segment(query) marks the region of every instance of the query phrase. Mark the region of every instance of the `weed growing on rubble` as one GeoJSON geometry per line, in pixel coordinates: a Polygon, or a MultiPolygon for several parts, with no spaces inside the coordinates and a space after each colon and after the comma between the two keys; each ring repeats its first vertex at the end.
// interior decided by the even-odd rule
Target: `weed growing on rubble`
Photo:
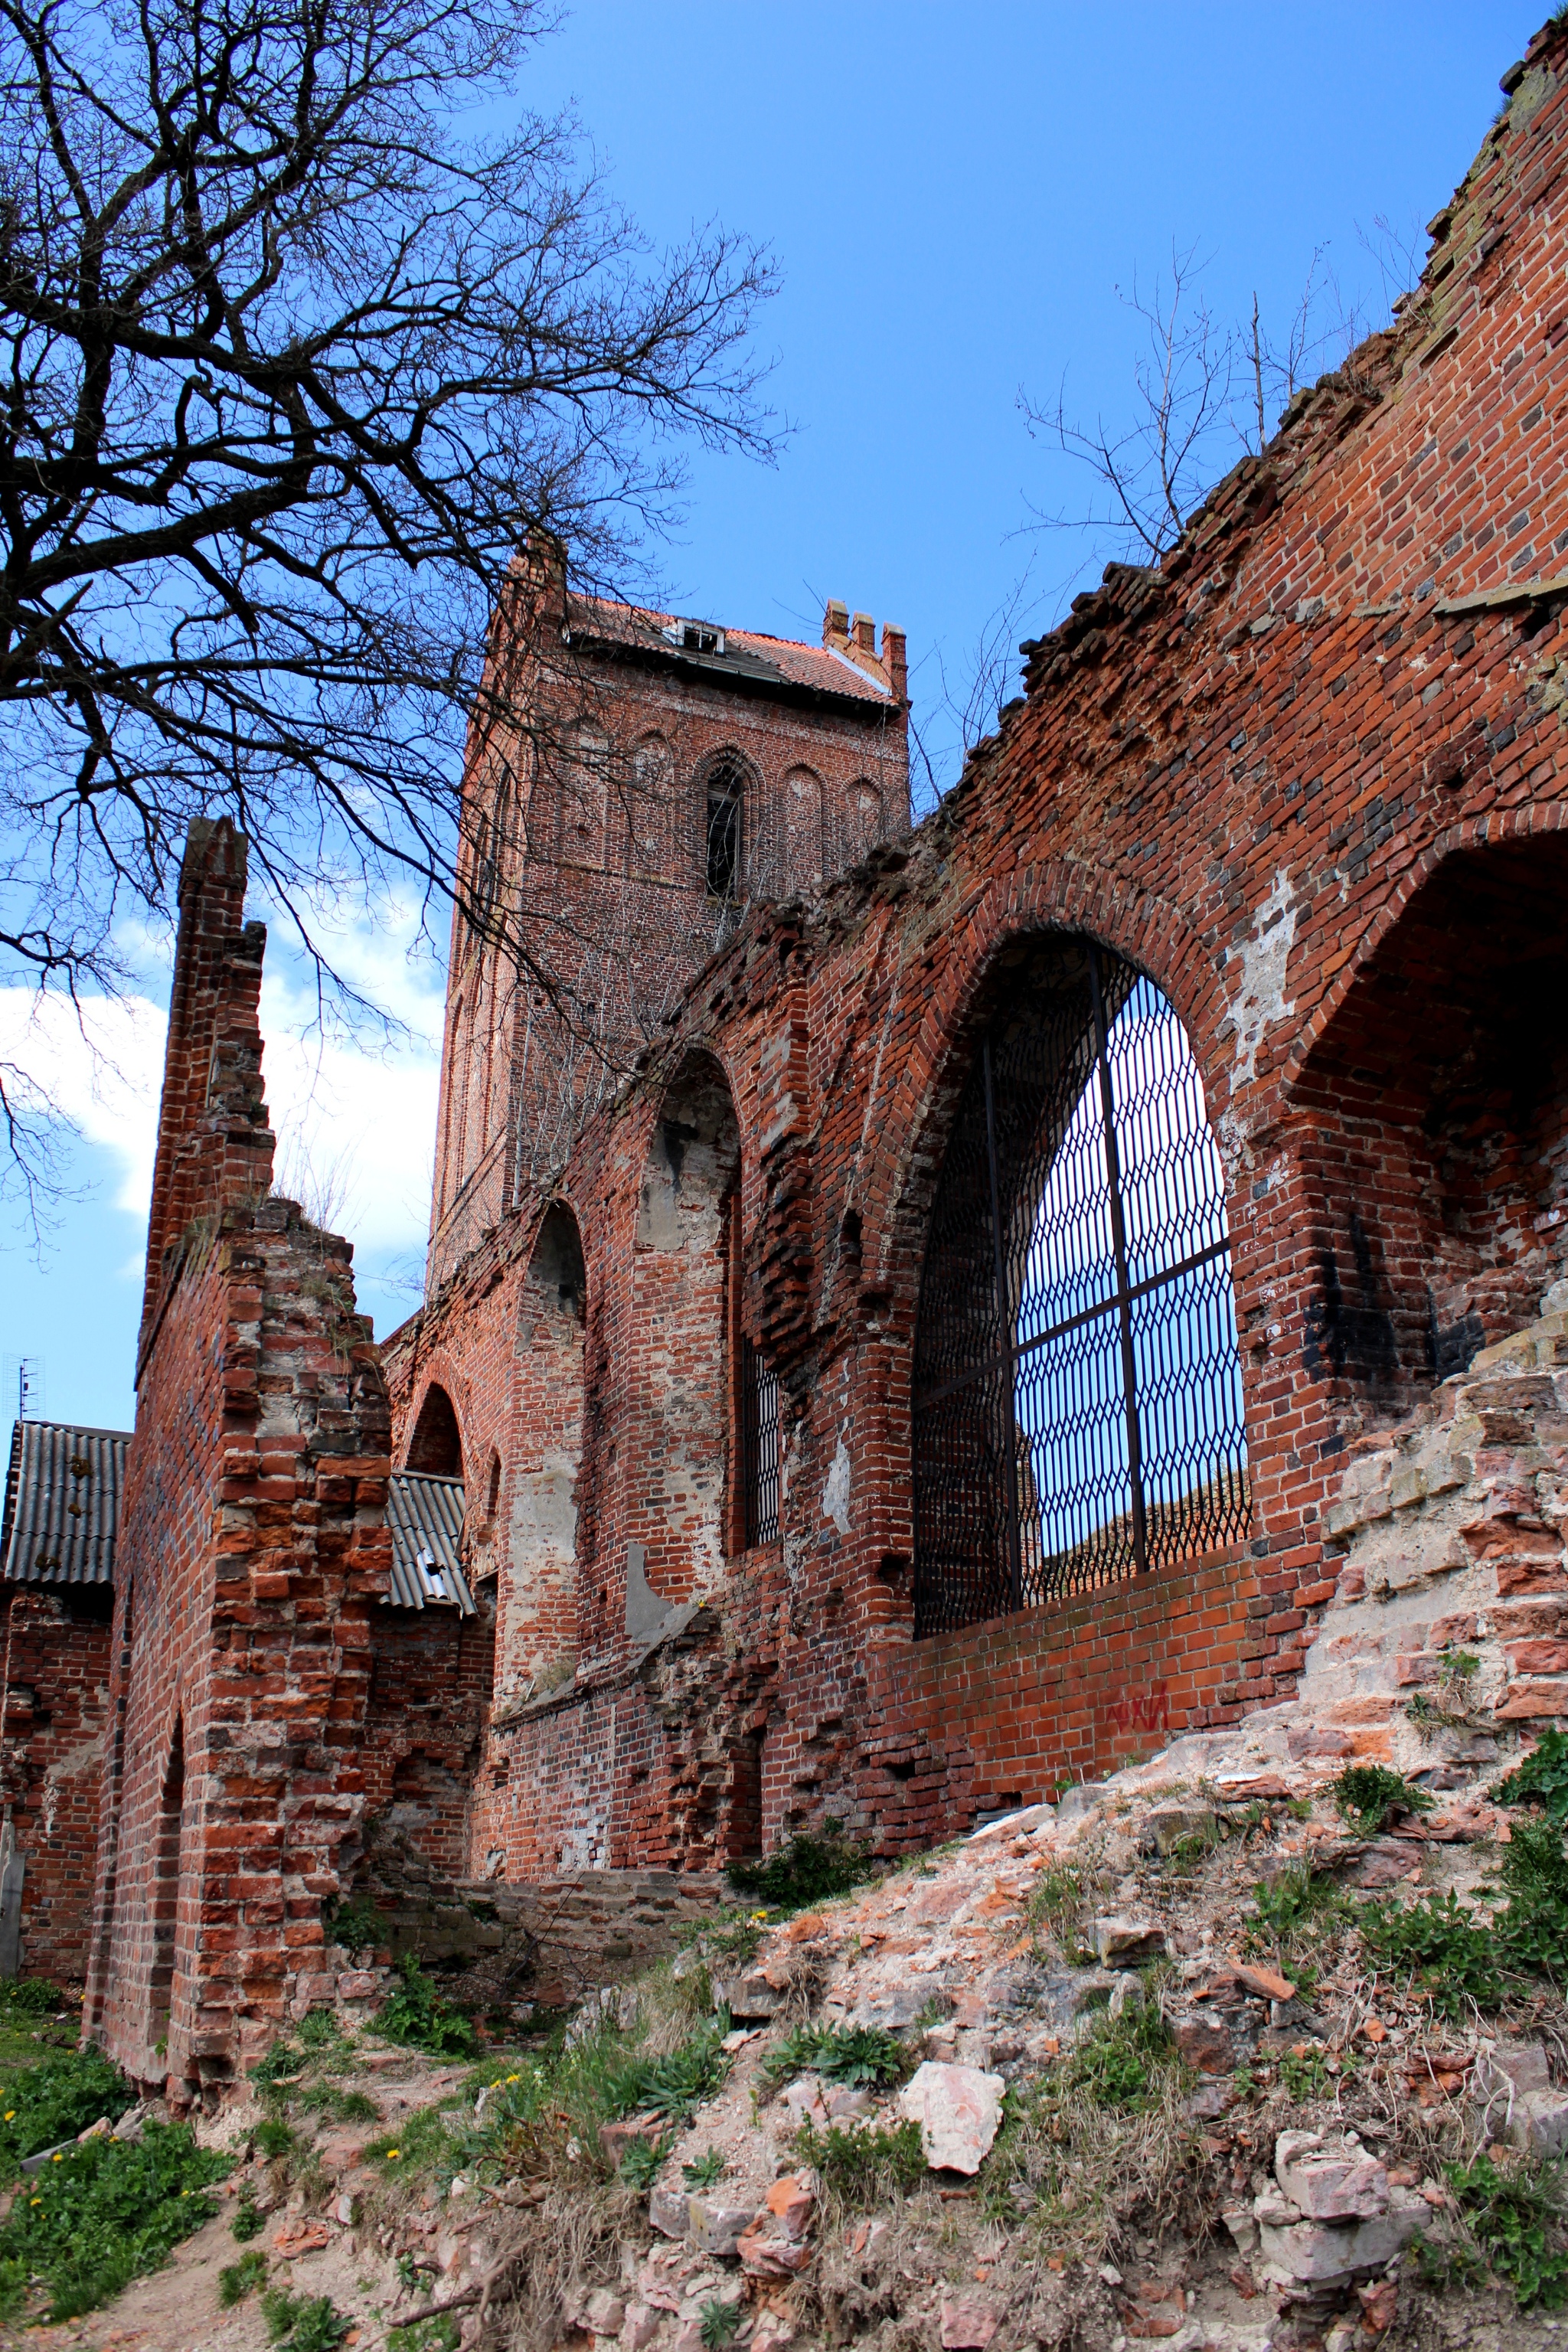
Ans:
{"type": "Polygon", "coordinates": [[[218,2291],[220,2305],[225,2308],[231,2308],[265,2283],[268,2273],[267,2257],[258,2249],[251,2249],[234,2263],[221,2269],[218,2275],[218,2291]]]}
{"type": "Polygon", "coordinates": [[[742,2315],[739,2301],[727,2301],[715,2297],[700,2305],[700,2330],[701,2341],[707,2352],[719,2352],[732,2342],[738,2331],[742,2315]]]}
{"type": "Polygon", "coordinates": [[[360,1897],[337,1906],[323,1906],[323,1932],[328,1940],[342,1947],[353,1957],[367,1949],[379,1948],[389,1941],[389,1923],[368,1899],[360,1897]]]}
{"type": "Polygon", "coordinates": [[[1324,1930],[1336,1920],[1348,1920],[1352,1913],[1344,1895],[1331,1877],[1315,1873],[1309,1859],[1283,1871],[1271,1885],[1259,1882],[1252,1889],[1258,1915],[1245,1937],[1249,1951],[1273,1951],[1304,1988],[1314,1974],[1311,1963],[1300,1958],[1303,1948],[1315,1951],[1321,1945],[1324,1930]]]}
{"type": "Polygon", "coordinates": [[[237,2242],[243,2244],[258,2236],[265,2226],[264,2217],[256,2206],[254,2189],[247,2181],[241,2189],[236,2211],[231,2221],[231,2233],[237,2242]]]}
{"type": "Polygon", "coordinates": [[[1347,1766],[1331,1786],[1334,1802],[1342,1816],[1363,1836],[1377,1836],[1393,1818],[1402,1813],[1413,1815],[1431,1811],[1435,1801],[1429,1791],[1407,1780],[1404,1775],[1382,1765],[1347,1766]]]}
{"type": "Polygon", "coordinates": [[[1457,2020],[1471,2006],[1494,2011],[1502,2001],[1510,1981],[1544,1976],[1558,1980],[1568,1971],[1568,1861],[1560,1827],[1545,1820],[1519,1822],[1501,1853],[1499,1877],[1489,1890],[1509,1899],[1488,1917],[1461,1902],[1454,1892],[1403,1907],[1391,1901],[1364,1905],[1358,1918],[1364,1945],[1387,1965],[1409,1969],[1438,2011],[1457,2020]]]}
{"type": "Polygon", "coordinates": [[[25,1979],[6,1979],[0,1986],[0,2011],[7,2012],[7,2021],[26,2018],[35,2021],[44,2017],[51,2017],[70,2007],[68,1997],[58,1985],[43,1978],[25,1979]]]}
{"type": "Polygon", "coordinates": [[[910,2053],[896,2035],[882,2027],[844,2026],[802,2026],[793,2029],[759,2067],[759,2077],[770,2089],[791,2074],[812,2070],[826,2079],[852,2088],[877,2087],[893,2084],[910,2070],[910,2053]]]}
{"type": "Polygon", "coordinates": [[[711,2146],[700,2157],[682,2167],[682,2180],[689,2189],[702,2189],[715,2185],[728,2168],[721,2149],[711,2146]]]}
{"type": "Polygon", "coordinates": [[[471,2058],[479,2053],[479,2042],[469,2016],[440,1994],[422,1969],[416,1956],[410,1951],[397,1964],[403,1982],[382,2007],[374,2020],[374,2031],[385,2040],[417,2048],[438,2058],[471,2058]]]}
{"type": "Polygon", "coordinates": [[[871,2124],[857,2127],[830,2123],[823,2129],[805,2121],[794,2137],[794,2149],[800,2160],[817,2168],[826,2188],[848,2207],[874,2206],[910,2193],[923,2182],[927,2168],[918,2123],[911,2119],[888,2125],[871,2124]]]}
{"type": "Polygon", "coordinates": [[[681,2124],[687,2122],[697,2107],[721,2086],[730,2063],[721,2043],[731,2027],[727,2011],[675,2050],[658,2057],[638,2056],[612,2070],[605,2083],[612,2117],[643,2110],[681,2124]]]}
{"type": "Polygon", "coordinates": [[[186,2126],[149,2123],[139,2142],[120,2142],[104,2136],[77,2145],[23,2181],[0,2234],[0,2302],[16,2311],[33,2281],[46,2287],[50,2320],[60,2321],[86,2312],[117,2294],[135,2277],[161,2266],[174,2247],[217,2210],[205,2189],[232,2168],[233,2156],[199,2149],[186,2126]]]}
{"type": "Polygon", "coordinates": [[[626,2148],[617,2168],[617,2177],[638,2195],[645,2195],[651,2189],[673,2143],[669,2136],[661,2136],[657,2141],[635,2140],[626,2148]]]}
{"type": "Polygon", "coordinates": [[[1511,1807],[1540,1804],[1551,1822],[1568,1825],[1568,1735],[1554,1727],[1546,1731],[1533,1751],[1521,1764],[1495,1785],[1490,1793],[1494,1801],[1511,1807]]]}
{"type": "Polygon", "coordinates": [[[761,1864],[730,1863],[726,1874],[738,1891],[786,1915],[852,1890],[876,1874],[869,1847],[846,1839],[841,1821],[826,1820],[821,1837],[798,1833],[761,1864]]]}
{"type": "Polygon", "coordinates": [[[1561,2250],[1562,2194],[1552,2174],[1523,2163],[1503,2170],[1483,2153],[1467,2166],[1449,2164],[1443,2168],[1467,2223],[1494,2273],[1512,2284],[1521,2310],[1538,2305],[1552,2310],[1568,2302],[1568,2254],[1561,2250]]]}
{"type": "Polygon", "coordinates": [[[334,2352],[353,2325],[325,2294],[312,2297],[278,2287],[265,2291],[260,2301],[270,2343],[280,2352],[334,2352]]]}
{"type": "Polygon", "coordinates": [[[262,2118],[255,2127],[253,2137],[256,2148],[266,2158],[273,2160],[288,2156],[296,2146],[296,2136],[291,2126],[279,2116],[268,2116],[262,2118]]]}
{"type": "Polygon", "coordinates": [[[387,2338],[387,2352],[458,2352],[460,2338],[458,2323],[449,2314],[440,2313],[424,2321],[392,2328],[387,2338]]]}

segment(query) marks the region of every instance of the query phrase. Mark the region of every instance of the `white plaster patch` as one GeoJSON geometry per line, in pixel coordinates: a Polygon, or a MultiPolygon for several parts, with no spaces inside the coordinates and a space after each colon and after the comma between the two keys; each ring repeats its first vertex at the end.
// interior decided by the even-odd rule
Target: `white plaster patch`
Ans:
{"type": "Polygon", "coordinates": [[[1255,1076],[1258,1053],[1268,1031],[1294,1012],[1294,1003],[1284,997],[1286,974],[1297,921],[1287,870],[1279,868],[1269,894],[1258,909],[1249,939],[1233,955],[1239,956],[1241,968],[1238,990],[1230,1003],[1230,1016],[1236,1031],[1236,1057],[1232,1076],[1232,1087],[1249,1083],[1255,1076]]]}
{"type": "Polygon", "coordinates": [[[851,1464],[844,1434],[841,1431],[823,1490],[822,1504],[823,1516],[834,1524],[842,1537],[847,1538],[850,1531],[849,1507],[851,1486],[851,1464]]]}

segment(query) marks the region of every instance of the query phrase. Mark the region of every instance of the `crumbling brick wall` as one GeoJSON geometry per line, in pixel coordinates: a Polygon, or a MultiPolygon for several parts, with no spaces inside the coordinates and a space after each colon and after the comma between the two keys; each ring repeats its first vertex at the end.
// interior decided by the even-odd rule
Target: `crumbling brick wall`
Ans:
{"type": "Polygon", "coordinates": [[[244,921],[245,845],[227,824],[193,825],[180,883],[180,916],[137,1381],[138,1411],[121,1501],[109,1751],[100,1831],[86,2028],[138,2081],[159,2084],[180,2105],[231,2075],[332,1984],[321,1908],[352,1870],[364,1801],[363,1727],[371,1667],[370,1612],[387,1590],[387,1402],[367,1327],[354,1312],[349,1247],[270,1193],[272,1144],[261,1086],[258,1011],[264,933],[244,921]]]}
{"type": "Polygon", "coordinates": [[[0,1719],[0,1768],[16,1843],[25,1864],[21,1906],[21,1973],[66,1981],[84,1975],[89,1947],[101,1774],[109,1706],[111,1595],[102,1587],[72,1585],[57,1588],[16,1585],[0,1590],[5,1619],[4,1694],[0,1719]]]}
{"type": "MultiPolygon", "coordinates": [[[[768,1843],[796,1822],[841,1814],[892,1847],[963,1827],[977,1811],[1293,1694],[1336,1583],[1323,1524],[1352,1444],[1522,1321],[1564,1266],[1568,1089],[1558,1011],[1567,976],[1558,912],[1568,871],[1562,726],[1568,675],[1568,27],[1540,34],[1394,325],[1294,402],[1266,451],[1237,467],[1157,568],[1115,567],[1027,656],[1026,692],[913,837],[874,853],[813,905],[759,909],[684,997],[668,1038],[581,1139],[554,1186],[583,1236],[587,1327],[576,1541],[581,1639],[574,1682],[493,1722],[473,1837],[531,1870],[584,1852],[612,1864],[720,1858],[759,1811],[768,1843]],[[1151,976],[1183,1020],[1225,1168],[1247,1424],[1251,1529],[1230,1549],[959,1633],[913,1640],[910,1390],[926,1216],[999,956],[1047,930],[1090,936],[1151,976]],[[675,1612],[652,1644],[626,1621],[628,1558],[660,1518],[668,1435],[646,1378],[639,1226],[667,1095],[697,1055],[723,1072],[739,1134],[740,1315],[784,1388],[783,1541],[750,1554],[731,1536],[717,1580],[691,1548],[651,1570],[652,1601],[675,1612]],[[703,1591],[700,1633],[678,1604],[703,1591]]],[[[406,1431],[428,1363],[462,1364],[476,1444],[510,1461],[528,1433],[511,1346],[521,1284],[547,1200],[526,1191],[468,1251],[386,1357],[398,1430],[406,1431]]],[[[715,1313],[686,1365],[700,1379],[715,1313]]]]}

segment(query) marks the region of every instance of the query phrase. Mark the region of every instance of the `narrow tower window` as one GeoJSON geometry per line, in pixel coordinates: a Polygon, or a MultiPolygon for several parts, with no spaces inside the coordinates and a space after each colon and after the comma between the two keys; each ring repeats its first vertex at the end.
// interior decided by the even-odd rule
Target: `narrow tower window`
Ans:
{"type": "Polygon", "coordinates": [[[738,761],[724,761],[710,772],[707,788],[706,880],[710,896],[728,902],[739,898],[742,874],[743,776],[738,761]]]}

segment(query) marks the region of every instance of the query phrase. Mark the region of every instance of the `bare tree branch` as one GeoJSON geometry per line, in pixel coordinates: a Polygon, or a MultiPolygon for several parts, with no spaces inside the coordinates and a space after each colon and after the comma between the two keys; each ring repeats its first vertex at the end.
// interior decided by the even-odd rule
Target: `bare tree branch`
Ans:
{"type": "Polygon", "coordinates": [[[320,896],[407,884],[505,933],[508,953],[547,995],[559,988],[548,914],[465,904],[473,824],[458,791],[469,726],[535,730],[542,760],[574,699],[572,657],[558,631],[550,654],[563,687],[519,710],[505,664],[486,663],[492,614],[517,615],[519,550],[547,539],[568,548],[578,590],[626,595],[647,585],[648,549],[679,511],[682,445],[772,451],[746,337],[772,273],[759,251],[717,228],[655,255],[584,165],[573,121],[510,111],[516,127],[490,142],[462,135],[460,119],[507,98],[548,17],[521,0],[0,0],[0,982],[115,988],[114,929],[128,912],[163,912],[189,817],[225,812],[248,836],[262,885],[315,956],[323,991],[352,1005],[311,920],[320,896]]]}

